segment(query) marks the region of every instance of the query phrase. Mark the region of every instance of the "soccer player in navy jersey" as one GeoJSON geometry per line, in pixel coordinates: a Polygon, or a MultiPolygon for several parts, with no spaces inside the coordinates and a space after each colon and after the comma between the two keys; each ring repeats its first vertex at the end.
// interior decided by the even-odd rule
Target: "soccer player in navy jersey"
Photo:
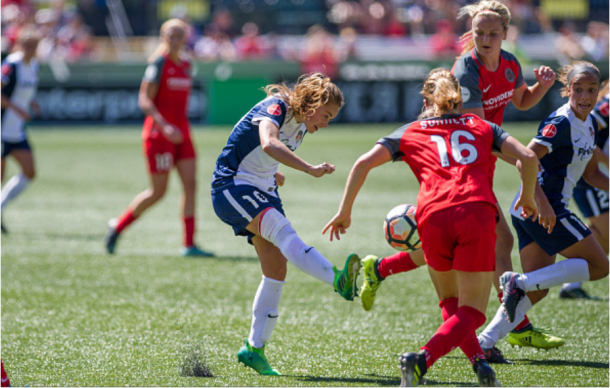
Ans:
{"type": "MultiPolygon", "coordinates": [[[[38,106],[34,99],[37,90],[39,65],[35,57],[39,39],[38,33],[34,28],[26,27],[19,32],[18,41],[18,50],[6,57],[1,66],[1,141],[2,145],[1,158],[1,180],[4,181],[5,161],[8,156],[13,157],[20,167],[21,172],[11,178],[3,188],[1,196],[1,211],[4,212],[5,206],[25,190],[34,178],[36,173],[33,153],[26,134],[25,125],[30,119],[30,108],[38,111],[38,106]]],[[[3,223],[1,227],[2,233],[8,233],[3,223]]]]}
{"type": "Polygon", "coordinates": [[[498,126],[475,115],[459,113],[462,104],[459,82],[453,74],[443,69],[435,69],[425,80],[422,92],[428,118],[405,125],[387,137],[380,139],[374,147],[356,161],[349,175],[338,212],[326,225],[322,233],[329,231],[331,240],[346,232],[351,224],[351,212],[356,197],[370,170],[391,161],[405,161],[420,182],[416,220],[429,273],[438,295],[444,323],[418,353],[406,353],[401,358],[402,386],[416,386],[436,360],[459,346],[468,358],[482,386],[494,386],[498,384],[494,372],[484,358],[483,351],[477,339],[475,330],[483,324],[496,263],[495,256],[496,226],[499,216],[491,178],[492,151],[501,152],[521,162],[522,189],[516,207],[522,206],[523,217],[536,219],[537,209],[534,192],[538,167],[535,155],[498,126]]]}
{"type": "Polygon", "coordinates": [[[202,249],[195,244],[196,152],[191,139],[190,126],[187,115],[188,101],[192,85],[191,62],[183,53],[189,27],[179,19],[170,19],[161,25],[160,36],[162,42],[150,58],[141,86],[139,96],[139,104],[146,115],[142,133],[144,152],[147,162],[150,181],[150,188],[137,195],[119,217],[110,221],[105,241],[105,246],[109,254],[114,253],[118,238],[122,232],[148,209],[159,201],[165,194],[169,180],[169,173],[175,166],[183,186],[183,195],[181,204],[184,227],[184,240],[181,252],[183,256],[193,256],[206,257],[214,255],[202,249]]]}
{"type": "MultiPolygon", "coordinates": [[[[460,10],[459,17],[469,15],[472,19],[472,28],[461,37],[464,47],[462,54],[455,62],[452,72],[460,82],[463,102],[462,113],[474,113],[479,117],[501,126],[505,108],[511,101],[518,109],[527,110],[536,105],[555,82],[555,73],[548,67],[542,66],[534,71],[538,83],[528,87],[524,80],[520,65],[515,56],[501,49],[502,41],[506,39],[511,17],[510,10],[501,2],[484,0],[464,7],[460,10]]],[[[414,252],[401,252],[385,258],[367,258],[363,259],[364,273],[364,282],[361,294],[361,300],[365,310],[370,310],[374,302],[377,290],[385,277],[414,269],[424,264],[423,253],[419,250],[414,252]]],[[[497,203],[500,219],[496,227],[497,240],[496,245],[496,254],[497,268],[493,281],[500,300],[502,296],[498,280],[501,274],[512,269],[511,253],[514,241],[510,228],[499,205],[497,203]]],[[[565,342],[561,339],[539,331],[525,318],[509,337],[519,345],[522,337],[536,339],[529,346],[545,348],[560,346],[565,342]]],[[[495,347],[491,349],[484,349],[488,360],[495,363],[507,363],[500,350],[495,347]]],[[[499,153],[494,153],[493,163],[489,165],[492,180],[497,156],[510,163],[516,162],[499,153]]],[[[546,225],[555,215],[541,212],[540,219],[546,225]]]]}
{"type": "Polygon", "coordinates": [[[287,271],[287,260],[302,271],[326,283],[347,300],[353,300],[357,290],[355,283],[360,267],[360,260],[356,254],[348,256],[343,270],[339,271],[315,248],[304,243],[285,216],[278,189],[284,180],[277,168],[282,164],[317,178],[334,172],[335,166],[325,162],[314,166],[299,157],[293,152],[302,144],[306,135],[327,127],[329,122],[336,117],[344,102],[343,95],[338,87],[327,77],[319,73],[301,76],[293,88],[284,83],[269,85],[264,89],[268,97],[254,106],[235,126],[217,161],[211,189],[214,210],[221,220],[232,227],[235,235],[247,237],[249,243],[253,245],[260,261],[263,277],[253,302],[253,315],[249,338],[245,339],[245,345],[238,351],[238,361],[264,375],[280,375],[278,371],[271,367],[264,353],[265,345],[270,339],[279,314],[278,309],[287,271]]]}
{"type": "MultiPolygon", "coordinates": [[[[609,195],[608,191],[600,190],[590,185],[581,177],[574,189],[573,197],[579,209],[583,215],[588,220],[590,229],[595,237],[600,243],[607,255],[609,251],[609,195]]],[[[603,171],[608,172],[608,145],[609,131],[608,124],[609,104],[608,79],[602,84],[599,96],[598,101],[592,113],[595,117],[597,121],[599,130],[597,144],[594,152],[599,161],[603,171]]],[[[598,299],[591,296],[582,287],[582,282],[565,283],[560,290],[559,297],[567,299],[598,299]]]]}
{"type": "Polygon", "coordinates": [[[566,282],[577,282],[602,279],[608,275],[609,263],[603,248],[580,219],[567,208],[575,185],[581,177],[592,186],[608,192],[609,177],[600,170],[595,152],[598,135],[597,121],[592,114],[599,93],[600,73],[595,66],[587,62],[577,62],[560,70],[559,79],[565,86],[562,90],[562,95],[570,100],[541,123],[537,135],[528,146],[538,157],[542,170],[539,177],[540,184],[539,188],[556,214],[556,222],[549,229],[522,217],[517,210],[511,210],[512,221],[517,233],[523,274],[505,272],[500,279],[504,295],[503,304],[492,321],[479,336],[482,346],[492,346],[509,333],[531,307],[546,296],[550,287],[559,286],[566,282]],[[556,263],[557,253],[567,259],[556,263]]]}

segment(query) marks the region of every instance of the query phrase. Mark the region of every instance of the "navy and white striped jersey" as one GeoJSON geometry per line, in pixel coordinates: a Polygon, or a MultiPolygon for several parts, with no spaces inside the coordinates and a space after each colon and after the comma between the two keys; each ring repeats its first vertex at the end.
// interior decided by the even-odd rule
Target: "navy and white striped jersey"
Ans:
{"type": "MultiPolygon", "coordinates": [[[[10,99],[12,103],[24,110],[28,111],[31,102],[35,96],[38,84],[38,76],[39,66],[37,60],[33,59],[28,63],[23,62],[23,52],[17,52],[6,57],[2,64],[1,70],[2,94],[10,99]]],[[[25,139],[24,127],[25,123],[23,119],[12,109],[2,109],[1,114],[2,126],[1,137],[2,141],[15,142],[19,142],[25,139]]]]}
{"type": "Polygon", "coordinates": [[[262,120],[269,120],[280,128],[279,138],[291,151],[295,151],[301,143],[306,132],[305,125],[294,120],[291,108],[282,100],[274,96],[270,96],[257,104],[244,116],[240,120],[232,131],[226,144],[217,160],[216,166],[212,181],[212,193],[219,191],[233,184],[238,185],[243,184],[252,185],[273,196],[277,196],[276,189],[275,174],[279,166],[279,162],[264,152],[261,146],[259,131],[259,125],[262,120]]]}
{"type": "MultiPolygon", "coordinates": [[[[571,197],[576,184],[581,178],[586,166],[592,157],[597,143],[598,135],[598,126],[595,117],[590,113],[584,122],[577,118],[572,111],[568,102],[542,122],[534,141],[548,148],[548,153],[540,160],[541,168],[539,175],[539,182],[557,216],[566,212],[571,197]]],[[[520,218],[520,211],[511,210],[511,214],[520,218]]]]}

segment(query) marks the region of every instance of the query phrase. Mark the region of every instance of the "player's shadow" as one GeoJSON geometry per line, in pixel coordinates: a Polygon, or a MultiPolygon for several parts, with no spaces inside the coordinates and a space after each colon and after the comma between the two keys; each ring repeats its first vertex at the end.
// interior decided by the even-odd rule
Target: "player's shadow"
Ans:
{"type": "Polygon", "coordinates": [[[597,362],[583,361],[561,360],[555,360],[551,359],[545,360],[516,359],[515,359],[513,360],[515,361],[527,363],[530,365],[558,366],[570,366],[590,368],[601,369],[609,369],[609,363],[597,362]]]}
{"type": "MultiPolygon", "coordinates": [[[[344,382],[351,383],[350,386],[356,386],[359,384],[372,384],[376,386],[398,386],[402,380],[394,376],[386,376],[374,374],[364,374],[365,378],[326,377],[316,376],[312,376],[282,375],[285,377],[292,377],[304,382],[344,382]]],[[[472,383],[441,381],[430,380],[426,379],[426,384],[430,384],[444,386],[461,386],[466,387],[477,386],[472,383]]]]}

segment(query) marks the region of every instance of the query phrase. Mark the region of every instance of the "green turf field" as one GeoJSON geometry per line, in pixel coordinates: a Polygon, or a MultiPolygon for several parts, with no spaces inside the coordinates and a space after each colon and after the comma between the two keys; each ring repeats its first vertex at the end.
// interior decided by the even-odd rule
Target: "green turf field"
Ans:
{"type": "MultiPolygon", "coordinates": [[[[436,295],[425,268],[389,278],[380,289],[375,307],[368,314],[362,310],[359,299],[352,303],[342,300],[330,287],[290,267],[283,294],[279,320],[266,353],[284,377],[262,377],[236,363],[236,354],[249,330],[252,301],[262,274],[253,248],[213,215],[208,187],[215,162],[231,128],[197,128],[194,134],[199,152],[197,242],[216,253],[216,259],[186,259],[179,256],[183,229],[178,210],[180,191],[178,177],[174,175],[166,198],[122,235],[115,256],[105,255],[102,243],[108,219],[116,217],[147,184],[139,127],[97,127],[76,129],[34,128],[29,132],[38,165],[38,178],[25,193],[7,207],[3,219],[11,234],[2,236],[2,359],[14,386],[397,386],[400,382],[397,355],[419,349],[432,335],[442,321],[436,295]],[[214,378],[182,377],[181,367],[192,354],[205,354],[214,378]]],[[[298,154],[314,165],[326,161],[337,165],[337,173],[318,179],[288,168],[280,169],[287,175],[286,184],[280,191],[286,213],[301,237],[341,268],[348,253],[388,255],[394,252],[383,239],[382,224],[385,214],[398,203],[415,203],[418,184],[404,162],[386,165],[372,171],[357,200],[350,229],[340,242],[330,242],[320,231],[337,210],[347,175],[355,159],[397,126],[332,126],[306,138],[298,154]]],[[[498,346],[517,364],[493,366],[503,386],[609,386],[609,335],[608,278],[585,286],[591,293],[604,297],[603,301],[565,301],[558,298],[556,289],[528,315],[537,326],[551,326],[553,334],[566,338],[566,346],[549,352],[512,348],[503,340],[498,346]]],[[[428,372],[428,386],[474,386],[478,383],[468,361],[458,349],[442,359],[428,372]]],[[[519,185],[516,169],[499,161],[495,180],[497,196],[506,211],[519,185]]],[[[506,124],[506,129],[526,144],[534,134],[535,123],[506,124]]],[[[492,318],[500,302],[491,297],[487,317],[492,318]]],[[[8,164],[7,177],[16,173],[15,164],[8,164]]],[[[516,246],[512,262],[520,269],[516,246]]]]}

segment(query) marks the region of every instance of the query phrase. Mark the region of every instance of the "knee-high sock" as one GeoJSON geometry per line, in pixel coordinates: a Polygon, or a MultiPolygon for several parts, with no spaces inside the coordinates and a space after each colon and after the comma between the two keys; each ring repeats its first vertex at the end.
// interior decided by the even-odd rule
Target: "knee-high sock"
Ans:
{"type": "MultiPolygon", "coordinates": [[[[514,330],[520,330],[526,327],[531,324],[527,315],[525,315],[522,321],[516,326],[514,330]]],[[[501,304],[503,301],[503,293],[501,290],[498,294],[498,297],[501,304]]]]}
{"type": "Polygon", "coordinates": [[[270,338],[276,321],[278,316],[278,310],[284,281],[276,280],[263,276],[255,297],[253,304],[253,315],[249,339],[250,344],[257,348],[263,347],[270,338]]]}
{"type": "Polygon", "coordinates": [[[587,281],[590,279],[588,265],[586,260],[578,258],[570,258],[532,272],[520,275],[517,280],[518,286],[527,292],[547,289],[556,286],[560,286],[565,283],[569,283],[587,281]]]}
{"type": "Polygon", "coordinates": [[[25,174],[20,173],[12,177],[6,184],[2,190],[1,197],[1,202],[0,209],[3,210],[7,203],[16,197],[27,188],[31,180],[24,175],[25,174]]]}
{"type": "Polygon", "coordinates": [[[518,303],[516,310],[515,319],[513,323],[509,323],[506,313],[501,305],[495,316],[487,327],[479,334],[478,338],[482,348],[489,349],[494,347],[498,341],[510,333],[520,323],[527,312],[532,306],[532,304],[527,295],[518,303]]]}
{"type": "Polygon", "coordinates": [[[485,315],[473,308],[468,306],[460,306],[455,314],[442,324],[434,335],[422,349],[425,350],[427,367],[429,368],[441,357],[447,354],[452,350],[459,346],[464,339],[469,335],[475,333],[476,329],[482,325],[485,321],[485,315]]]}
{"type": "Polygon", "coordinates": [[[314,248],[305,244],[300,238],[292,227],[290,223],[280,212],[273,208],[270,208],[261,216],[259,224],[259,231],[261,236],[278,247],[287,260],[300,270],[333,286],[335,275],[332,264],[314,248]]]}
{"type": "Polygon", "coordinates": [[[195,217],[193,216],[189,216],[191,217],[183,217],[184,229],[184,246],[186,247],[190,247],[194,245],[195,222],[195,217]]]}
{"type": "Polygon", "coordinates": [[[418,268],[414,263],[410,256],[409,252],[398,252],[398,253],[385,257],[379,262],[378,271],[383,278],[403,272],[406,272],[418,268]]]}
{"type": "MultiPolygon", "coordinates": [[[[477,358],[481,359],[485,357],[479,343],[475,331],[469,333],[459,346],[468,359],[473,365],[477,358]]],[[[458,310],[458,298],[449,298],[441,301],[439,305],[441,309],[443,321],[447,321],[452,316],[456,314],[458,310]]]]}

